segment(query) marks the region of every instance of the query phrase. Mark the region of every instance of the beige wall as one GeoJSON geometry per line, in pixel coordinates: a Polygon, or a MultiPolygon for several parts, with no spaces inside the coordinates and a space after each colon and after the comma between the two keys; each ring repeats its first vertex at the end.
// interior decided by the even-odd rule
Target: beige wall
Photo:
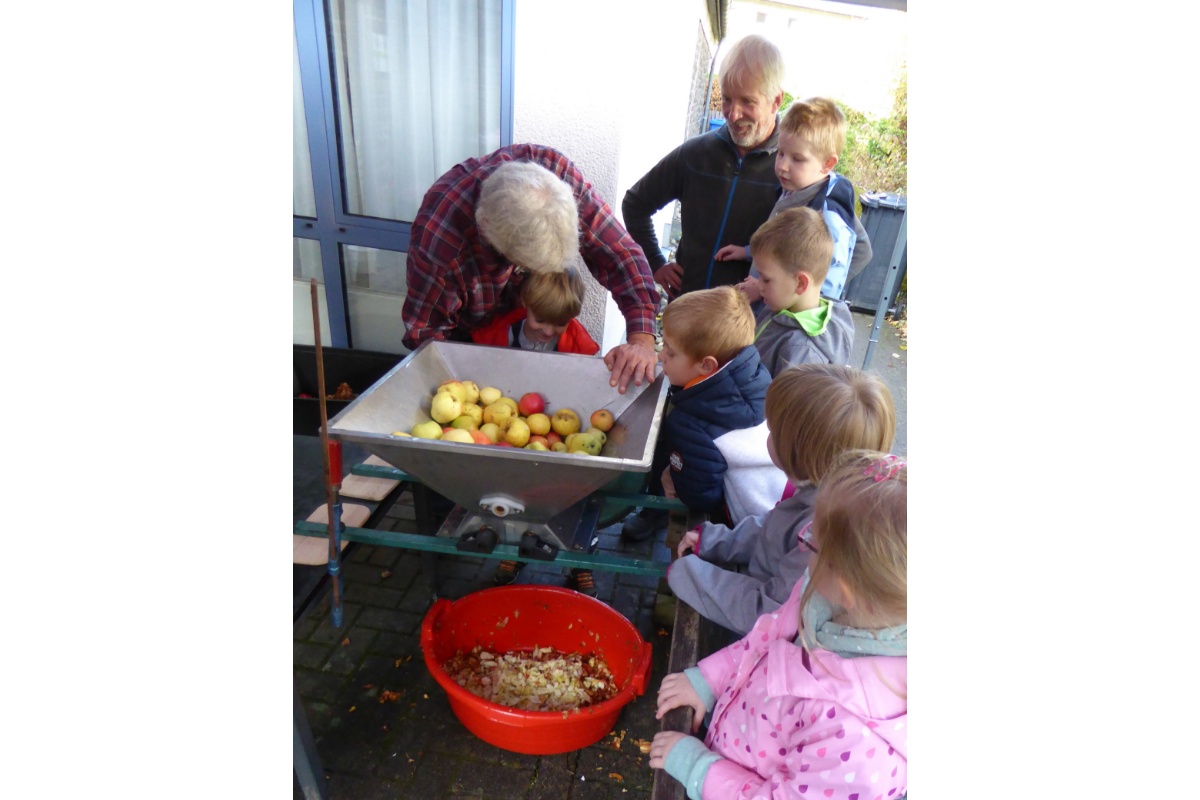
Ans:
{"type": "MultiPolygon", "coordinates": [[[[521,0],[516,5],[514,142],[534,142],[557,148],[573,160],[618,216],[623,193],[671,149],[682,142],[688,105],[698,27],[704,16],[704,0],[610,0],[602,4],[548,0],[521,0]]],[[[605,350],[624,339],[624,323],[609,295],[593,281],[581,320],[605,350]]],[[[670,220],[670,208],[660,212],[657,229],[670,220]]]]}

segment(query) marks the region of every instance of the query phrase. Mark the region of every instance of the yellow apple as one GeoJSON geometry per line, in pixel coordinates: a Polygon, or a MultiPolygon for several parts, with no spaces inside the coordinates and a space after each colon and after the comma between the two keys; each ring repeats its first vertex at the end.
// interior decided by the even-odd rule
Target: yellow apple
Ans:
{"type": "Polygon", "coordinates": [[[589,427],[586,432],[586,433],[594,435],[600,441],[602,448],[607,440],[607,436],[605,432],[595,427],[589,427]]]}
{"type": "Polygon", "coordinates": [[[526,418],[531,434],[538,435],[544,435],[550,432],[551,428],[551,421],[549,417],[543,413],[535,413],[530,415],[526,418]]]}
{"type": "Polygon", "coordinates": [[[491,443],[494,444],[500,440],[503,432],[501,428],[494,423],[486,423],[479,428],[480,432],[487,436],[491,443]]]}
{"type": "Polygon", "coordinates": [[[464,381],[463,384],[466,391],[466,402],[471,403],[478,403],[480,390],[477,384],[472,381],[464,381]]]}
{"type": "Polygon", "coordinates": [[[519,416],[520,414],[519,405],[517,400],[503,395],[498,402],[502,402],[510,405],[514,416],[519,416]]]}
{"type": "Polygon", "coordinates": [[[411,434],[401,431],[394,431],[389,435],[397,437],[408,437],[412,439],[411,434]]]}
{"type": "Polygon", "coordinates": [[[530,435],[530,429],[527,423],[523,420],[519,418],[513,418],[510,423],[505,432],[505,440],[517,447],[522,447],[528,443],[530,435]]]}
{"type": "Polygon", "coordinates": [[[462,415],[462,401],[457,398],[450,392],[438,391],[433,397],[431,401],[430,416],[439,423],[448,424],[456,418],[462,415]]]}
{"type": "Polygon", "coordinates": [[[476,443],[470,431],[459,428],[453,428],[448,432],[444,433],[440,440],[470,444],[476,443]]]}
{"type": "Polygon", "coordinates": [[[525,449],[540,451],[549,451],[545,444],[540,442],[532,441],[525,445],[525,449]]]}
{"type": "Polygon", "coordinates": [[[467,402],[467,390],[465,386],[461,381],[455,380],[449,380],[441,383],[436,392],[448,392],[461,402],[467,402]]]}
{"type": "Polygon", "coordinates": [[[562,441],[558,441],[551,444],[550,449],[555,452],[567,452],[567,447],[562,441]]]}
{"type": "Polygon", "coordinates": [[[498,401],[483,408],[483,419],[485,423],[494,423],[502,429],[504,429],[509,421],[513,416],[515,412],[506,404],[498,401]]]}
{"type": "Polygon", "coordinates": [[[441,425],[435,421],[430,420],[415,425],[412,429],[412,436],[417,438],[432,439],[440,439],[443,435],[441,425]]]}
{"type": "Polygon", "coordinates": [[[488,386],[480,389],[478,398],[476,402],[484,408],[499,400],[502,396],[502,391],[496,388],[488,386]]]}
{"type": "Polygon", "coordinates": [[[580,430],[580,419],[577,413],[571,409],[567,408],[563,408],[556,411],[551,418],[551,423],[553,430],[561,436],[565,437],[580,430]]]}

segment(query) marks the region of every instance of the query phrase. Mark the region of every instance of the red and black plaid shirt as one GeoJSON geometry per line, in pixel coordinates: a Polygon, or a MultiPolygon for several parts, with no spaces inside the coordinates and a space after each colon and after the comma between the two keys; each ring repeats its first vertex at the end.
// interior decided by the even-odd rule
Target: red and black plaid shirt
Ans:
{"type": "Polygon", "coordinates": [[[570,185],[577,201],[580,220],[580,251],[583,260],[600,285],[609,290],[626,320],[627,334],[654,333],[658,297],[651,270],[640,246],[635,243],[600,196],[569,159],[551,148],[528,144],[508,146],[482,158],[465,160],[438,179],[425,195],[413,225],[407,257],[407,295],[401,312],[406,326],[405,345],[413,350],[428,339],[447,339],[456,329],[460,335],[481,327],[516,305],[520,275],[514,275],[514,265],[482,239],[475,222],[475,208],[483,180],[505,161],[530,161],[544,166],[570,185]]]}

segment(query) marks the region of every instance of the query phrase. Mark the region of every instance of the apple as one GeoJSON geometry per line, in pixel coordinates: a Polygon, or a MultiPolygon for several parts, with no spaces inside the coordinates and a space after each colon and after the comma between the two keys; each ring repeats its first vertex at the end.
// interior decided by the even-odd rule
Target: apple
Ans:
{"type": "Polygon", "coordinates": [[[455,418],[451,423],[451,428],[471,430],[479,428],[476,422],[471,416],[463,415],[455,418]]]}
{"type": "Polygon", "coordinates": [[[475,444],[486,445],[490,445],[494,444],[493,440],[485,433],[480,430],[469,430],[475,444]]]}
{"type": "Polygon", "coordinates": [[[543,413],[534,413],[527,416],[526,421],[532,434],[539,435],[545,435],[551,431],[551,421],[549,417],[543,413]]]}
{"type": "Polygon", "coordinates": [[[477,384],[472,381],[464,381],[463,384],[466,390],[466,402],[471,403],[477,403],[479,399],[479,394],[480,390],[477,384]]]}
{"type": "Polygon", "coordinates": [[[543,413],[545,406],[545,401],[538,393],[534,392],[523,394],[518,403],[518,409],[520,414],[527,417],[531,415],[543,413]]]}
{"type": "Polygon", "coordinates": [[[397,437],[405,437],[412,438],[411,434],[401,431],[394,431],[389,435],[397,437]]]}
{"type": "Polygon", "coordinates": [[[563,440],[561,436],[555,431],[551,430],[549,433],[544,434],[551,445],[557,443],[561,443],[563,440]]]}
{"type": "Polygon", "coordinates": [[[592,413],[589,420],[591,426],[605,433],[611,429],[614,423],[614,419],[611,412],[606,409],[599,409],[592,413]]]}
{"type": "Polygon", "coordinates": [[[418,424],[413,427],[411,432],[413,437],[428,439],[440,439],[443,434],[441,425],[435,421],[430,420],[418,424]]]}
{"type": "Polygon", "coordinates": [[[467,390],[464,384],[457,380],[448,380],[440,383],[436,392],[448,392],[461,402],[467,402],[467,390]]]}
{"type": "Polygon", "coordinates": [[[483,423],[483,408],[474,402],[468,401],[463,404],[462,415],[469,416],[475,421],[477,428],[483,423]]]}
{"type": "Polygon", "coordinates": [[[505,431],[505,440],[517,447],[523,447],[529,440],[530,434],[530,430],[526,422],[518,417],[512,419],[510,424],[505,431]]]}
{"type": "Polygon", "coordinates": [[[479,396],[476,402],[480,405],[485,408],[500,399],[502,395],[502,391],[496,388],[488,386],[479,390],[479,396]]]}
{"type": "Polygon", "coordinates": [[[562,441],[552,442],[550,449],[555,452],[567,452],[567,447],[562,441]]]}
{"type": "Polygon", "coordinates": [[[498,401],[483,408],[483,419],[485,423],[494,423],[502,429],[504,429],[509,421],[516,413],[506,404],[498,401]]]}
{"type": "Polygon", "coordinates": [[[511,407],[513,415],[517,416],[521,414],[517,401],[511,397],[503,396],[498,402],[503,402],[511,407]]]}
{"type": "Polygon", "coordinates": [[[510,442],[501,440],[503,441],[496,442],[496,446],[501,447],[507,447],[514,448],[515,446],[510,442]]]}
{"type": "Polygon", "coordinates": [[[539,451],[547,451],[550,449],[544,444],[539,442],[531,441],[526,444],[524,449],[539,451]]]}
{"type": "Polygon", "coordinates": [[[605,432],[594,427],[591,427],[587,429],[586,433],[594,435],[600,441],[602,448],[607,440],[607,436],[605,432]]]}
{"type": "Polygon", "coordinates": [[[502,436],[503,431],[499,426],[494,423],[486,423],[478,429],[489,439],[492,444],[498,443],[502,436]]]}
{"type": "Polygon", "coordinates": [[[565,437],[580,430],[580,419],[577,413],[571,409],[567,408],[563,408],[556,411],[551,418],[552,429],[561,436],[565,437]]]}
{"type": "Polygon", "coordinates": [[[531,434],[528,442],[526,446],[537,443],[543,445],[547,451],[550,447],[550,443],[546,437],[542,435],[531,434]]]}
{"type": "Polygon", "coordinates": [[[462,415],[463,402],[448,391],[439,391],[432,397],[430,415],[437,423],[447,424],[456,418],[462,415]]]}
{"type": "Polygon", "coordinates": [[[459,428],[452,428],[442,436],[442,441],[448,441],[469,444],[474,444],[475,440],[472,436],[470,431],[459,428]]]}
{"type": "Polygon", "coordinates": [[[577,432],[568,436],[565,441],[568,453],[584,453],[590,455],[599,455],[602,446],[599,440],[593,435],[589,433],[581,433],[577,432]]]}

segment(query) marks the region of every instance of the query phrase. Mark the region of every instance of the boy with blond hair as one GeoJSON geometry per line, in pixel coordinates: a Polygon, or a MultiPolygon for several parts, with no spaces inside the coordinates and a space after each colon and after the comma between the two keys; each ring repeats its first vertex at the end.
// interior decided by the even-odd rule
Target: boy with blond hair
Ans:
{"type": "MultiPolygon", "coordinates": [[[[724,512],[724,481],[727,465],[718,443],[731,432],[760,425],[764,420],[764,403],[771,378],[753,345],[754,321],[746,296],[731,285],[687,293],[668,304],[662,316],[663,346],[659,358],[672,389],[670,408],[664,417],[649,476],[648,493],[676,497],[695,512],[724,512]]],[[[625,520],[621,535],[636,542],[648,538],[667,523],[667,511],[645,508],[625,520]]]]}
{"type": "MultiPolygon", "coordinates": [[[[834,247],[828,272],[821,287],[821,294],[831,299],[842,299],[848,278],[859,273],[871,259],[872,251],[868,236],[855,212],[855,194],[851,181],[833,171],[845,146],[846,119],[833,100],[826,98],[811,98],[789,106],[780,123],[779,145],[775,161],[775,172],[783,191],[769,216],[773,217],[790,208],[807,207],[821,213],[833,239],[834,247]]],[[[752,243],[747,248],[728,244],[716,253],[717,260],[757,259],[752,243]]],[[[750,271],[750,277],[739,285],[753,303],[760,301],[759,272],[756,262],[750,271]]]]}
{"type": "Polygon", "coordinates": [[[755,345],[763,363],[774,378],[788,367],[809,363],[845,364],[850,358],[854,334],[854,323],[847,304],[820,296],[834,252],[834,241],[822,216],[810,207],[789,208],[764,223],[750,240],[759,274],[758,280],[764,306],[756,316],[755,345]]]}
{"type": "Polygon", "coordinates": [[[535,272],[525,276],[519,288],[521,306],[501,316],[485,327],[471,333],[474,343],[513,347],[529,350],[594,355],[601,349],[577,318],[581,310],[586,294],[586,284],[578,269],[569,267],[561,272],[535,272]]]}

